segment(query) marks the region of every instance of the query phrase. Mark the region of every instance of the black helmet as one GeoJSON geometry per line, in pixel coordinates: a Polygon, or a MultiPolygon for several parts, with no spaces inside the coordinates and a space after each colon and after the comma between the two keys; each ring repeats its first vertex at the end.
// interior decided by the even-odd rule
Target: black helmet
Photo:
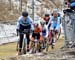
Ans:
{"type": "Polygon", "coordinates": [[[27,17],[28,16],[28,12],[24,11],[23,13],[22,11],[22,16],[27,17]]]}
{"type": "Polygon", "coordinates": [[[49,17],[49,14],[45,14],[46,17],[49,17]]]}

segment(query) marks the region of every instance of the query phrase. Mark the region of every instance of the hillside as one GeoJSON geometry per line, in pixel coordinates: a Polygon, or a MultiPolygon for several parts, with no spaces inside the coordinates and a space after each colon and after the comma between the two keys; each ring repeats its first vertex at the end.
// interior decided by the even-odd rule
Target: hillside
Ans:
{"type": "MultiPolygon", "coordinates": [[[[14,1],[16,0],[5,0],[7,1],[3,0],[0,0],[0,22],[5,22],[3,23],[8,22],[12,22],[12,23],[16,22],[16,21],[21,14],[21,11],[25,11],[24,10],[28,11],[31,16],[32,16],[33,13],[31,12],[33,11],[32,8],[32,0],[22,0],[22,2],[18,0],[14,1]]],[[[62,8],[62,4],[63,0],[61,1],[62,0],[57,1],[59,0],[36,0],[34,1],[35,5],[34,3],[35,9],[34,7],[35,12],[34,10],[35,18],[36,19],[38,17],[43,17],[44,13],[51,13],[51,12],[53,8],[57,8],[62,9],[61,6],[62,8]]]]}

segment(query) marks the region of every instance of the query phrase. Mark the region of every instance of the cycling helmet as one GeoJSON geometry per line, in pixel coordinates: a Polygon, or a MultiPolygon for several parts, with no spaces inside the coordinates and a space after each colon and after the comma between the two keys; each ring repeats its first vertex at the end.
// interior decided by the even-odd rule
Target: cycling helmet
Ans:
{"type": "Polygon", "coordinates": [[[58,13],[58,9],[53,9],[53,14],[54,12],[58,13]]]}
{"type": "Polygon", "coordinates": [[[49,14],[45,14],[45,17],[49,17],[49,14]]]}
{"type": "Polygon", "coordinates": [[[22,11],[22,16],[27,17],[28,16],[28,12],[24,11],[23,13],[22,11]]]}
{"type": "Polygon", "coordinates": [[[42,19],[46,22],[48,22],[50,19],[50,15],[49,14],[45,14],[44,18],[42,19]]]}

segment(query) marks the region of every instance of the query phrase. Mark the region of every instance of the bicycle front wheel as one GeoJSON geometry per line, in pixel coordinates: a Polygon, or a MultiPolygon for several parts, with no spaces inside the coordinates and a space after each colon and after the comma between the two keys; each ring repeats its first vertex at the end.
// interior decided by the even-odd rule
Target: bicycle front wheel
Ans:
{"type": "Polygon", "coordinates": [[[26,43],[24,38],[22,46],[22,54],[26,54],[26,43]]]}

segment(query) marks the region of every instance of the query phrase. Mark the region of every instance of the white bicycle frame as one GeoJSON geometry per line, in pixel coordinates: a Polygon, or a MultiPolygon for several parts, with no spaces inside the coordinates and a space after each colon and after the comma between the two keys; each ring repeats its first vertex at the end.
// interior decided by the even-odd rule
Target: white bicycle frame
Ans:
{"type": "Polygon", "coordinates": [[[25,47],[27,53],[27,41],[26,34],[24,34],[24,36],[22,44],[22,53],[23,55],[23,51],[24,47],[25,47]],[[24,45],[25,45],[26,46],[24,46],[24,45]]]}

